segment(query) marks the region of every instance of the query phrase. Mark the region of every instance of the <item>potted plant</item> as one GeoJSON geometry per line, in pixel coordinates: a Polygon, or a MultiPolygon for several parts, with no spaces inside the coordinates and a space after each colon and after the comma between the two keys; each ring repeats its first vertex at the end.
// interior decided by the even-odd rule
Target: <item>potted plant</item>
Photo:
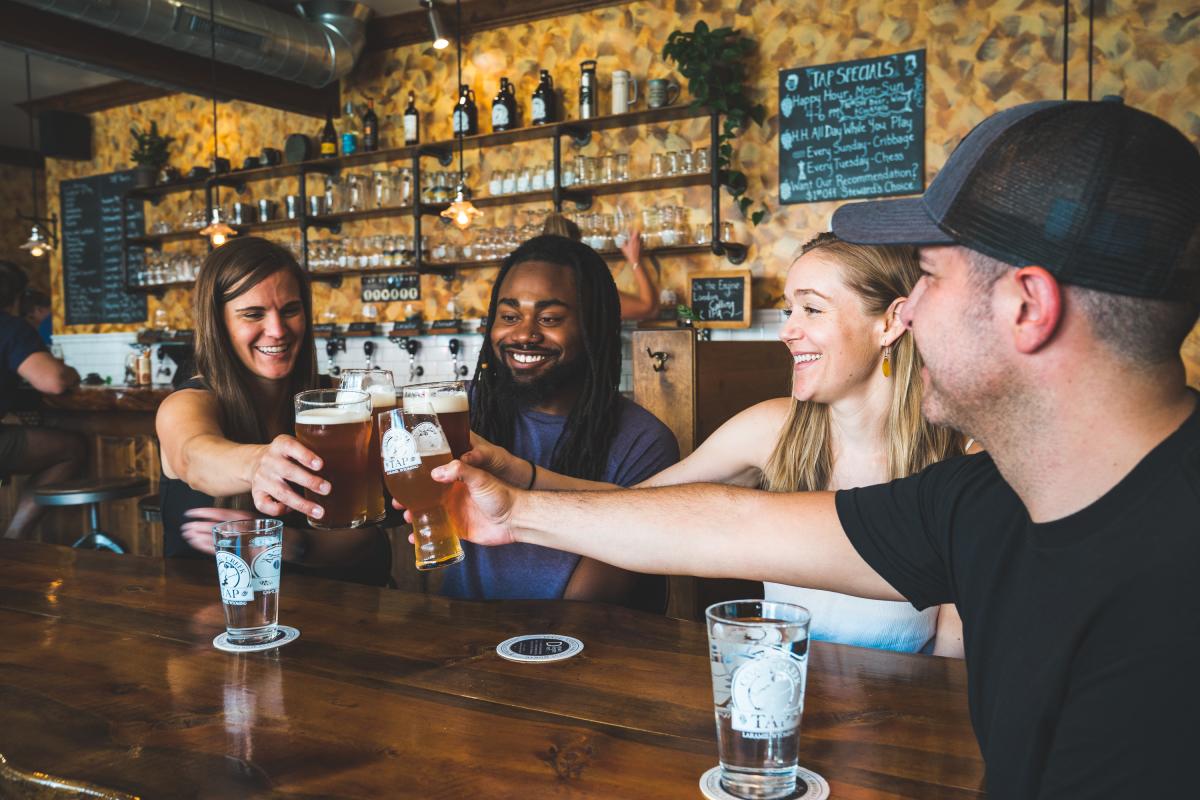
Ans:
{"type": "Polygon", "coordinates": [[[682,75],[687,79],[693,107],[705,108],[725,116],[717,143],[717,152],[713,156],[720,173],[721,182],[736,200],[739,210],[757,226],[766,214],[766,206],[748,214],[753,201],[746,196],[747,178],[743,172],[732,169],[732,140],[752,122],[762,126],[766,111],[762,104],[750,102],[750,87],[744,85],[748,75],[746,61],[755,50],[756,43],[729,26],[710,30],[705,21],[699,21],[692,32],[678,30],[670,33],[662,55],[676,62],[682,75]]]}
{"type": "Polygon", "coordinates": [[[159,134],[156,122],[151,122],[150,129],[142,131],[136,124],[130,129],[135,145],[131,153],[131,159],[135,164],[135,185],[143,188],[155,185],[158,174],[167,164],[169,147],[174,140],[173,136],[163,136],[159,134]]]}

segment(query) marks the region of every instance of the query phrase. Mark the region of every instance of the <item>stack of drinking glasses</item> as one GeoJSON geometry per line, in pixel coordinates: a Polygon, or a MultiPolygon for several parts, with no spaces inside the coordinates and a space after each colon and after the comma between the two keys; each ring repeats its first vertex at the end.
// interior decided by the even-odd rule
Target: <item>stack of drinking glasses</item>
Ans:
{"type": "Polygon", "coordinates": [[[650,173],[651,177],[664,177],[708,172],[710,168],[709,148],[704,147],[693,150],[676,150],[651,154],[650,173]]]}

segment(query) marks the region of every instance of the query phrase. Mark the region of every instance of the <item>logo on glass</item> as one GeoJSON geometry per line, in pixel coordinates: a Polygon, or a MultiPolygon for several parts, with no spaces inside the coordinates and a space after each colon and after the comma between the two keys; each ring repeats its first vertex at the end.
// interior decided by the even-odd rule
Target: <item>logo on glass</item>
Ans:
{"type": "Polygon", "coordinates": [[[390,474],[410,471],[422,465],[415,438],[408,431],[401,427],[392,427],[385,432],[381,440],[381,454],[385,473],[390,474]]]}
{"type": "Polygon", "coordinates": [[[748,734],[777,735],[782,732],[794,730],[799,723],[804,695],[804,673],[791,657],[786,654],[763,656],[744,663],[735,670],[730,687],[732,716],[731,723],[733,730],[748,734]]]}
{"type": "Polygon", "coordinates": [[[243,559],[229,552],[217,551],[216,559],[222,599],[228,603],[240,603],[247,602],[253,599],[253,591],[251,587],[251,572],[249,567],[243,559]]]}

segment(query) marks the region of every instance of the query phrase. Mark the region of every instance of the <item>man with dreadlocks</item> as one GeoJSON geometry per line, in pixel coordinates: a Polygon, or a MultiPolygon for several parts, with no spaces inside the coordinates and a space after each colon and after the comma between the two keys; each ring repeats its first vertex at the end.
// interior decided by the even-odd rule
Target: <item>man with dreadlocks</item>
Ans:
{"type": "MultiPolygon", "coordinates": [[[[678,444],[669,429],[652,414],[618,393],[621,365],[619,294],[604,260],[588,246],[564,237],[546,234],[527,241],[505,260],[493,287],[488,313],[488,334],[483,343],[472,389],[471,424],[475,433],[536,465],[577,477],[628,486],[639,482],[679,460],[678,444]]],[[[465,543],[467,559],[447,569],[441,592],[454,597],[474,599],[575,599],[627,601],[640,587],[634,574],[568,553],[525,543],[488,549],[465,543]]]]}

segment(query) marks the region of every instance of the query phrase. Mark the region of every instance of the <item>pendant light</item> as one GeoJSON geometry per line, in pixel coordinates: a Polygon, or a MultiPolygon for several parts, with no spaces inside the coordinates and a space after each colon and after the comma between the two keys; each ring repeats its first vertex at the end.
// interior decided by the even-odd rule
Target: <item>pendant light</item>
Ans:
{"type": "MultiPolygon", "coordinates": [[[[458,134],[459,166],[459,178],[456,188],[455,199],[448,208],[441,212],[441,216],[448,219],[460,230],[466,230],[476,218],[483,215],[471,202],[471,191],[466,184],[464,164],[463,126],[460,122],[458,134]]],[[[462,43],[461,0],[456,0],[456,30],[458,86],[462,86],[462,43]]]]}
{"type": "MultiPolygon", "coordinates": [[[[215,0],[210,0],[210,52],[213,123],[213,149],[212,176],[217,174],[218,149],[217,94],[215,37],[216,24],[215,19],[215,0]]],[[[201,236],[208,237],[213,248],[224,245],[228,239],[237,235],[237,231],[225,222],[218,194],[217,201],[210,210],[211,216],[209,224],[198,232],[201,236]]]]}
{"type": "Polygon", "coordinates": [[[433,42],[433,47],[438,50],[443,50],[448,46],[449,41],[444,32],[445,26],[437,9],[435,4],[435,0],[420,0],[421,5],[427,9],[430,30],[433,42]]]}
{"type": "MultiPolygon", "coordinates": [[[[57,215],[52,215],[47,219],[38,216],[38,185],[37,166],[35,162],[31,167],[31,180],[33,204],[33,215],[20,215],[21,218],[31,222],[31,231],[28,240],[20,246],[20,249],[28,251],[33,258],[40,258],[56,247],[57,241],[57,215]]],[[[31,151],[35,150],[34,140],[30,56],[26,53],[25,63],[29,125],[29,147],[31,151]]]]}

